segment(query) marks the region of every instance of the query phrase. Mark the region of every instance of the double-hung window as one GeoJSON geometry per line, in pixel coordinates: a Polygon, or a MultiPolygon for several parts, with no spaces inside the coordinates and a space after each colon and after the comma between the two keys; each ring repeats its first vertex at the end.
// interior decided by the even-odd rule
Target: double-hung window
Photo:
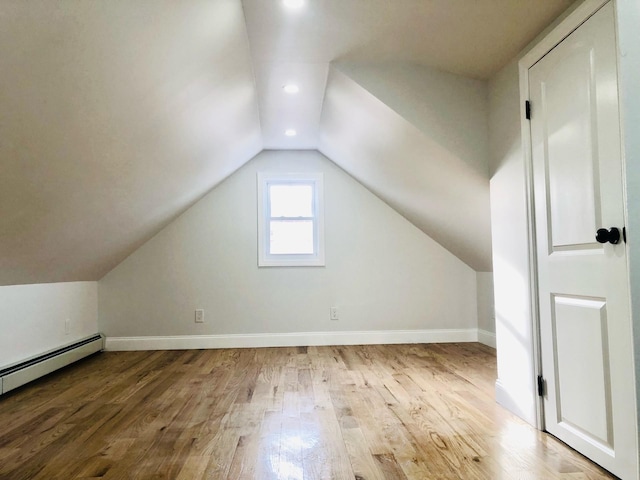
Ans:
{"type": "Polygon", "coordinates": [[[321,266],[325,265],[324,256],[323,182],[323,177],[321,173],[285,174],[258,173],[258,265],[262,267],[275,266],[321,266]]]}

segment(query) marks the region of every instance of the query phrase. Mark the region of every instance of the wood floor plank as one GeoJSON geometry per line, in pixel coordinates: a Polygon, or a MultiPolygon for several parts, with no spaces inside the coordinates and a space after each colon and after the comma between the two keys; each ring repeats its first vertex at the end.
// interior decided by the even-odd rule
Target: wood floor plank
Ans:
{"type": "Polygon", "coordinates": [[[495,350],[476,343],[459,344],[342,346],[101,353],[0,397],[0,480],[147,479],[195,480],[206,479],[368,480],[479,479],[613,479],[608,473],[549,435],[539,432],[497,405],[494,399],[495,350]]]}
{"type": "Polygon", "coordinates": [[[377,454],[373,456],[379,465],[385,479],[388,480],[407,480],[406,476],[398,464],[393,454],[377,454]]]}

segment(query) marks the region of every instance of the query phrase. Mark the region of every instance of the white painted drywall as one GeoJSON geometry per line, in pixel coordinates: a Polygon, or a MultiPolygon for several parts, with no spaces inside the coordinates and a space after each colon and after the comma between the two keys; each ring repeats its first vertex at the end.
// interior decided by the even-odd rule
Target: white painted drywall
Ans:
{"type": "Polygon", "coordinates": [[[477,307],[478,311],[478,329],[486,333],[495,335],[494,302],[493,273],[491,272],[476,272],[476,284],[478,303],[477,307]]]}
{"type": "Polygon", "coordinates": [[[336,67],[435,142],[440,145],[483,177],[488,177],[489,163],[487,108],[487,82],[441,71],[422,65],[407,63],[360,64],[356,63],[339,63],[336,67]]]}
{"type": "Polygon", "coordinates": [[[98,332],[97,317],[97,282],[72,282],[65,283],[7,286],[0,287],[0,354],[0,367],[20,361],[35,355],[58,347],[98,332]],[[70,319],[69,334],[65,334],[65,319],[70,319]]]}
{"type": "Polygon", "coordinates": [[[477,328],[476,275],[474,271],[406,220],[324,156],[315,151],[264,151],[221,184],[99,281],[99,328],[109,337],[266,333],[477,328]],[[323,172],[324,178],[326,267],[257,268],[257,228],[256,173],[277,172],[323,172]],[[205,310],[205,324],[194,323],[194,311],[197,307],[205,310]],[[329,320],[329,306],[338,306],[340,321],[329,320]]]}
{"type": "MultiPolygon", "coordinates": [[[[375,95],[337,68],[330,68],[321,123],[319,150],[408,219],[429,236],[477,271],[491,271],[491,247],[489,193],[489,181],[486,171],[478,171],[477,164],[459,157],[459,151],[449,147],[456,140],[466,146],[468,132],[459,126],[450,129],[446,143],[442,133],[426,134],[375,95]]],[[[444,82],[433,83],[433,88],[441,95],[447,97],[465,89],[461,83],[442,90],[444,82]]],[[[454,114],[439,111],[444,105],[433,105],[431,113],[436,119],[429,122],[437,123],[449,115],[458,116],[459,110],[451,108],[454,114]]],[[[475,111],[475,107],[471,104],[468,110],[474,110],[474,116],[486,118],[486,110],[475,111]]],[[[479,129],[486,131],[484,123],[479,129]]]]}
{"type": "Polygon", "coordinates": [[[490,187],[496,334],[498,367],[498,379],[496,383],[496,400],[530,423],[536,424],[536,411],[534,389],[533,336],[530,302],[527,208],[525,192],[525,171],[521,140],[520,122],[519,75],[517,62],[512,62],[491,79],[489,86],[489,117],[491,173],[490,187]]]}
{"type": "Polygon", "coordinates": [[[262,149],[256,90],[242,5],[238,0],[140,1],[25,0],[0,3],[0,70],[0,160],[0,285],[64,282],[99,279],[143,243],[262,149]]]}

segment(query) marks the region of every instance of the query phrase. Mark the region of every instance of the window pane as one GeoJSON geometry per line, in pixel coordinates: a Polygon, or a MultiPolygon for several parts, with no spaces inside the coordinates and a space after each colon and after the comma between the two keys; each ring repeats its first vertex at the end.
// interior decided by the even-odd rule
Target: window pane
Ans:
{"type": "Polygon", "coordinates": [[[302,221],[270,221],[270,254],[314,254],[313,228],[313,221],[307,220],[302,221]]]}
{"type": "Polygon", "coordinates": [[[269,190],[270,195],[271,217],[313,217],[313,185],[270,185],[269,190]]]}

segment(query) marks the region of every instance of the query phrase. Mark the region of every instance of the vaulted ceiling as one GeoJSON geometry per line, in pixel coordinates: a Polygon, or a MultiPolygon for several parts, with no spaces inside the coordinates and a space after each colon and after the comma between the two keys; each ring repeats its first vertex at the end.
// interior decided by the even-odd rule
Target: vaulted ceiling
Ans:
{"type": "Polygon", "coordinates": [[[478,271],[490,269],[486,125],[477,125],[464,146],[449,131],[470,131],[454,107],[450,116],[438,95],[424,89],[423,85],[452,83],[483,111],[484,82],[571,4],[571,0],[520,1],[511,0],[304,0],[299,8],[287,9],[280,0],[4,0],[0,5],[0,285],[98,279],[199,198],[263,149],[319,149],[424,231],[478,271]],[[292,81],[301,88],[297,95],[286,95],[281,88],[292,81]],[[477,228],[478,238],[466,239],[465,228],[477,228]],[[295,138],[283,135],[289,127],[298,130],[295,138]],[[364,127],[355,123],[369,116],[373,120],[364,127]]]}

